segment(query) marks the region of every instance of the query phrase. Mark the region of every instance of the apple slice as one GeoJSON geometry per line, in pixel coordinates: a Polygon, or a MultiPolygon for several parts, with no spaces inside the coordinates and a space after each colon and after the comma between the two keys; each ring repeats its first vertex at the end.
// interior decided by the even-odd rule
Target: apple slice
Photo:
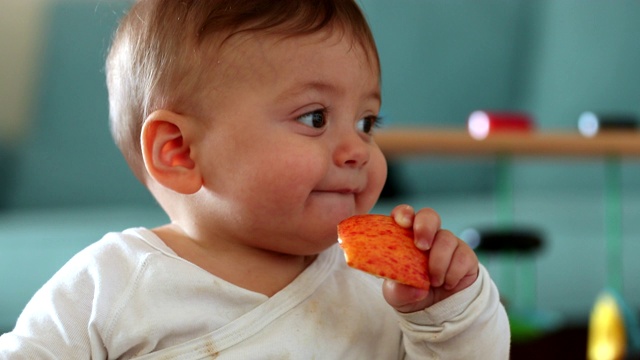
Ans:
{"type": "Polygon", "coordinates": [[[338,241],[345,254],[345,258],[348,266],[377,276],[394,280],[398,282],[418,288],[429,289],[430,284],[427,271],[428,267],[428,258],[426,254],[415,246],[413,230],[400,227],[390,216],[372,214],[351,216],[338,224],[338,241]]]}

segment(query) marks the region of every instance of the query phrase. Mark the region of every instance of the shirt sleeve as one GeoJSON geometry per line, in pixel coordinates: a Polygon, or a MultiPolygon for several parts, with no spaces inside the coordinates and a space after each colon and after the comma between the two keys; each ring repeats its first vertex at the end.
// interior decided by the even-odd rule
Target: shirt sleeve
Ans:
{"type": "Polygon", "coordinates": [[[468,288],[422,311],[406,314],[399,314],[401,318],[401,329],[403,333],[403,343],[406,353],[404,359],[508,359],[510,348],[510,329],[506,312],[499,299],[498,291],[485,268],[481,264],[477,280],[468,288]]]}
{"type": "Polygon", "coordinates": [[[71,259],[38,290],[23,310],[12,332],[0,336],[0,360],[11,359],[105,359],[107,354],[102,332],[104,323],[109,317],[109,313],[128,285],[128,279],[135,274],[137,263],[136,257],[129,261],[116,236],[105,236],[106,240],[96,243],[81,251],[71,259]]]}
{"type": "Polygon", "coordinates": [[[73,283],[57,282],[60,276],[55,276],[37,292],[25,308],[19,318],[14,331],[0,336],[0,360],[9,359],[53,359],[66,358],[81,359],[89,357],[90,352],[87,332],[91,315],[91,303],[94,287],[86,273],[82,272],[75,274],[73,283]]]}

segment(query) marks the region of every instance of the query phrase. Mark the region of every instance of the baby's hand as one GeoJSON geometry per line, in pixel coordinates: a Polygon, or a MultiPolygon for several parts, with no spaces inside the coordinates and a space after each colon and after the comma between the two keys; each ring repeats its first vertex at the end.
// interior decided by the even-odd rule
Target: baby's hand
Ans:
{"type": "Polygon", "coordinates": [[[429,291],[412,287],[387,279],[383,286],[383,294],[386,301],[398,311],[407,313],[422,310],[470,286],[477,278],[479,269],[478,260],[474,252],[466,243],[459,239],[452,232],[440,229],[441,223],[440,217],[433,209],[423,209],[415,213],[413,208],[407,205],[399,205],[392,210],[391,215],[400,226],[407,228],[413,227],[416,247],[424,251],[429,250],[428,272],[430,277],[431,287],[429,291]]]}

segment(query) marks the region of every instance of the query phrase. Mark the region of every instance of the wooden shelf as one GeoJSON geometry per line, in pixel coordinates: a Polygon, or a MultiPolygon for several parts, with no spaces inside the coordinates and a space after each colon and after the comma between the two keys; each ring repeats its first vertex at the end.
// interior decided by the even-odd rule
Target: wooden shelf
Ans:
{"type": "Polygon", "coordinates": [[[467,155],[491,155],[506,154],[511,155],[592,157],[599,156],[621,156],[625,157],[640,156],[640,132],[634,132],[624,131],[603,133],[590,138],[585,137],[577,132],[542,132],[520,133],[504,133],[489,135],[486,139],[478,140],[473,138],[464,130],[417,128],[393,128],[378,131],[375,136],[376,141],[387,157],[394,157],[408,155],[428,155],[432,154],[467,155]]]}

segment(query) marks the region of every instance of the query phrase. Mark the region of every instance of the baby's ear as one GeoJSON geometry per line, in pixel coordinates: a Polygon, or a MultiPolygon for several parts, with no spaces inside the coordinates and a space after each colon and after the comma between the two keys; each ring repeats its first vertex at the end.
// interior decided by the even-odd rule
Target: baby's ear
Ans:
{"type": "Polygon", "coordinates": [[[188,134],[194,125],[190,118],[167,110],[157,110],[148,116],[142,127],[141,136],[141,143],[143,159],[148,172],[159,184],[176,192],[184,194],[192,194],[198,191],[203,183],[198,167],[191,154],[192,140],[188,134]]]}

